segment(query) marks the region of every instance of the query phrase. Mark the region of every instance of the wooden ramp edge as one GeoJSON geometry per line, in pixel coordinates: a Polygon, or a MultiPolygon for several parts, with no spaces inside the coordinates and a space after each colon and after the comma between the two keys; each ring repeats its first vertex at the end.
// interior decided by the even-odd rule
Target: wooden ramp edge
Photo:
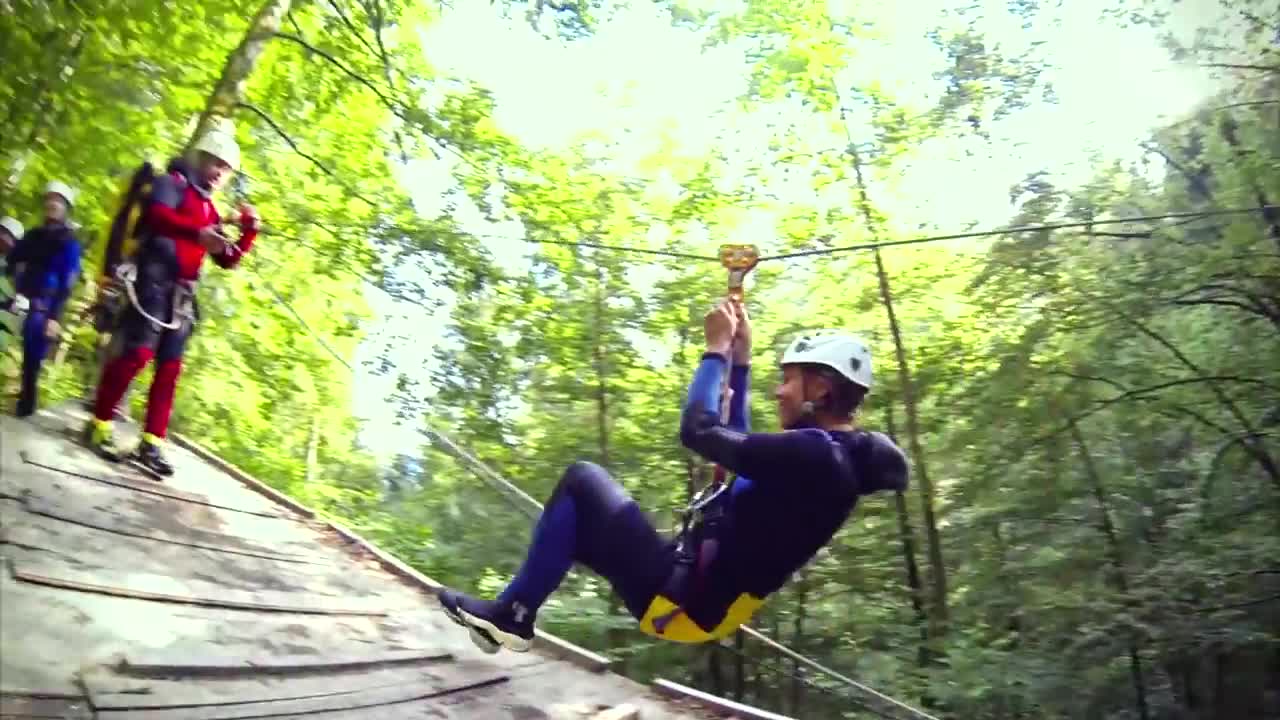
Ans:
{"type": "MultiPolygon", "coordinates": [[[[177,433],[170,433],[172,441],[252,490],[306,518],[318,520],[349,543],[371,554],[385,570],[420,590],[434,601],[434,592],[444,586],[382,550],[353,531],[337,523],[325,519],[309,508],[266,484],[185,436],[177,433]]],[[[535,648],[593,672],[606,672],[613,663],[610,659],[540,630],[536,630],[535,648]]]]}

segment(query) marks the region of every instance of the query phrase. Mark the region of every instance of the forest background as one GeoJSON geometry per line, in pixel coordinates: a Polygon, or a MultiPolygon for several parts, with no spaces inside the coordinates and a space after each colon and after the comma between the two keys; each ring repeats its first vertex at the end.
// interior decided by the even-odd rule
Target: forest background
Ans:
{"type": "MultiPolygon", "coordinates": [[[[122,184],[143,159],[164,161],[192,140],[196,117],[233,116],[246,157],[242,178],[220,202],[248,199],[260,209],[267,230],[240,271],[207,271],[200,293],[204,316],[180,383],[174,427],[448,584],[489,592],[518,567],[530,524],[525,512],[448,450],[450,440],[538,499],[576,458],[605,464],[666,528],[707,470],[677,445],[675,428],[684,390],[699,353],[700,317],[726,281],[713,257],[720,242],[755,242],[764,255],[825,251],[762,263],[747,286],[756,329],[752,408],[757,429],[776,428],[770,397],[779,349],[805,327],[846,327],[870,338],[878,376],[861,422],[892,434],[911,455],[913,484],[906,495],[868,498],[836,540],[761,612],[755,626],[825,665],[940,716],[962,718],[1280,718],[1280,48],[1280,8],[1261,0],[1083,2],[722,0],[405,3],[401,0],[211,0],[177,9],[153,0],[7,0],[0,4],[0,211],[34,225],[40,188],[51,178],[74,184],[87,268],[43,381],[43,405],[92,392],[96,332],[79,313],[89,305],[122,184]],[[874,248],[920,237],[987,231],[986,235],[874,248]],[[660,250],[677,256],[616,251],[598,245],[660,250]]],[[[637,680],[657,674],[804,719],[894,716],[895,709],[740,636],[721,646],[687,648],[646,639],[600,580],[577,574],[540,617],[549,630],[609,656],[637,680]]],[[[15,391],[17,351],[12,342],[2,363],[6,398],[15,391]]]]}

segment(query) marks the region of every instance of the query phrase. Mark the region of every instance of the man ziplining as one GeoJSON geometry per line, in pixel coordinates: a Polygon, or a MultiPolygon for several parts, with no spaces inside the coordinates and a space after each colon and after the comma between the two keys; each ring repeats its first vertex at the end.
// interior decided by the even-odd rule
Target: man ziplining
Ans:
{"type": "Polygon", "coordinates": [[[131,261],[135,276],[121,278],[130,299],[112,334],[115,351],[103,368],[95,397],[94,412],[85,430],[88,443],[99,455],[114,461],[122,458],[112,439],[112,422],[117,406],[135,376],[154,358],[157,367],[149,392],[144,430],[140,444],[130,458],[158,476],[172,475],[173,469],[160,450],[166,436],[186,344],[198,320],[195,289],[206,254],[224,269],[234,269],[251,248],[258,233],[258,216],[251,206],[241,205],[237,219],[241,237],[234,243],[222,234],[222,221],[210,197],[239,169],[240,151],[230,122],[211,129],[194,143],[191,161],[171,164],[168,173],[155,178],[143,206],[140,241],[131,261]]]}
{"type": "Polygon", "coordinates": [[[850,515],[860,495],[905,490],[909,465],[903,452],[884,434],[855,428],[854,415],[872,384],[871,359],[867,346],[855,336],[840,332],[814,332],[795,339],[781,357],[782,380],[774,392],[782,433],[749,433],[748,403],[751,320],[737,297],[719,303],[705,318],[706,351],[690,385],[681,420],[680,437],[683,445],[735,474],[729,485],[699,508],[699,519],[673,540],[665,540],[624,489],[602,467],[577,461],[565,471],[536,524],[526,560],[510,584],[493,600],[481,600],[446,587],[437,594],[450,619],[469,629],[473,641],[487,653],[503,647],[520,653],[531,649],[537,612],[577,561],[608,580],[646,634],[678,642],[701,643],[725,637],[750,620],[767,596],[777,591],[832,538],[850,515]],[[721,416],[721,377],[728,370],[729,413],[726,423],[721,416]]]}

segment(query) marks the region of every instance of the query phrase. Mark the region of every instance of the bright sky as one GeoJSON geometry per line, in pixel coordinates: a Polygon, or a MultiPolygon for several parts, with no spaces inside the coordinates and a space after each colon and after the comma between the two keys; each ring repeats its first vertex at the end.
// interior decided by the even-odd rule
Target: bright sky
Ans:
{"type": "MultiPolygon", "coordinates": [[[[634,166],[665,137],[675,142],[682,154],[699,155],[718,145],[746,161],[768,139],[770,122],[814,126],[806,134],[814,147],[839,147],[843,139],[790,104],[747,115],[727,113],[748,82],[741,45],[703,50],[701,34],[674,27],[653,3],[634,3],[597,29],[592,37],[568,44],[538,36],[518,12],[504,20],[493,3],[460,2],[422,35],[431,62],[444,74],[472,79],[493,91],[497,124],[530,147],[562,148],[586,132],[602,133],[616,144],[609,154],[624,174],[641,174],[634,166]]],[[[1051,170],[1057,183],[1074,186],[1088,179],[1095,155],[1128,161],[1139,157],[1138,143],[1160,120],[1184,113],[1211,89],[1207,76],[1193,67],[1176,66],[1147,28],[1118,29],[1099,21],[1104,0],[1072,0],[1070,13],[1041,18],[1030,32],[1005,12],[1006,0],[983,0],[986,34],[1007,52],[1043,41],[1055,66],[1051,76],[1059,101],[1055,106],[1039,104],[991,127],[993,147],[950,139],[927,143],[889,187],[876,187],[875,203],[906,225],[953,229],[974,221],[987,228],[1006,222],[1011,214],[1007,189],[1031,171],[1051,170]]],[[[941,87],[932,76],[943,59],[924,37],[925,27],[945,22],[939,12],[948,0],[859,2],[859,20],[873,19],[881,40],[858,41],[849,80],[878,80],[900,99],[927,107],[941,87]]],[[[356,360],[376,359],[390,338],[401,337],[391,355],[398,369],[427,385],[432,350],[448,322],[448,308],[434,315],[371,290],[371,304],[380,318],[356,360]]],[[[417,450],[423,440],[412,427],[397,427],[387,399],[396,379],[359,372],[354,389],[355,412],[369,421],[360,439],[382,458],[417,450]]],[[[490,224],[471,206],[458,217],[463,227],[477,233],[509,270],[521,271],[528,253],[517,223],[490,224]]],[[[413,163],[404,177],[421,212],[435,215],[452,183],[448,159],[413,163]]],[[[1202,26],[1213,0],[1195,0],[1177,5],[1174,26],[1202,26]]],[[[742,240],[770,245],[772,219],[758,216],[758,222],[742,229],[742,240]]],[[[838,18],[855,4],[850,0],[828,0],[829,11],[838,18]]],[[[740,4],[727,0],[701,0],[704,6],[730,10],[740,4]]],[[[797,183],[793,196],[813,202],[812,191],[797,183]]],[[[708,247],[734,238],[708,239],[708,247]]]]}

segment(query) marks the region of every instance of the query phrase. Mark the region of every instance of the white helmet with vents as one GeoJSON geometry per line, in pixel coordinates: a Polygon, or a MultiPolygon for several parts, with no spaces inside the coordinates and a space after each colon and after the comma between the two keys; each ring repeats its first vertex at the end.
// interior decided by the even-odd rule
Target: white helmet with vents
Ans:
{"type": "Polygon", "coordinates": [[[241,150],[234,136],[234,126],[229,122],[224,122],[211,128],[195,142],[192,148],[193,150],[207,153],[223,161],[234,171],[240,170],[241,150]]]}
{"type": "Polygon", "coordinates": [[[861,338],[845,332],[832,330],[820,330],[806,333],[793,341],[783,354],[781,365],[806,364],[824,366],[832,369],[851,382],[869,390],[872,384],[872,362],[869,348],[861,338]]]}
{"type": "Polygon", "coordinates": [[[45,189],[45,194],[57,194],[63,198],[68,207],[73,206],[75,201],[75,192],[68,184],[56,180],[48,183],[45,189]]]}
{"type": "Polygon", "coordinates": [[[24,228],[21,222],[10,216],[5,216],[0,219],[0,227],[7,231],[15,240],[21,238],[24,233],[24,228]]]}

